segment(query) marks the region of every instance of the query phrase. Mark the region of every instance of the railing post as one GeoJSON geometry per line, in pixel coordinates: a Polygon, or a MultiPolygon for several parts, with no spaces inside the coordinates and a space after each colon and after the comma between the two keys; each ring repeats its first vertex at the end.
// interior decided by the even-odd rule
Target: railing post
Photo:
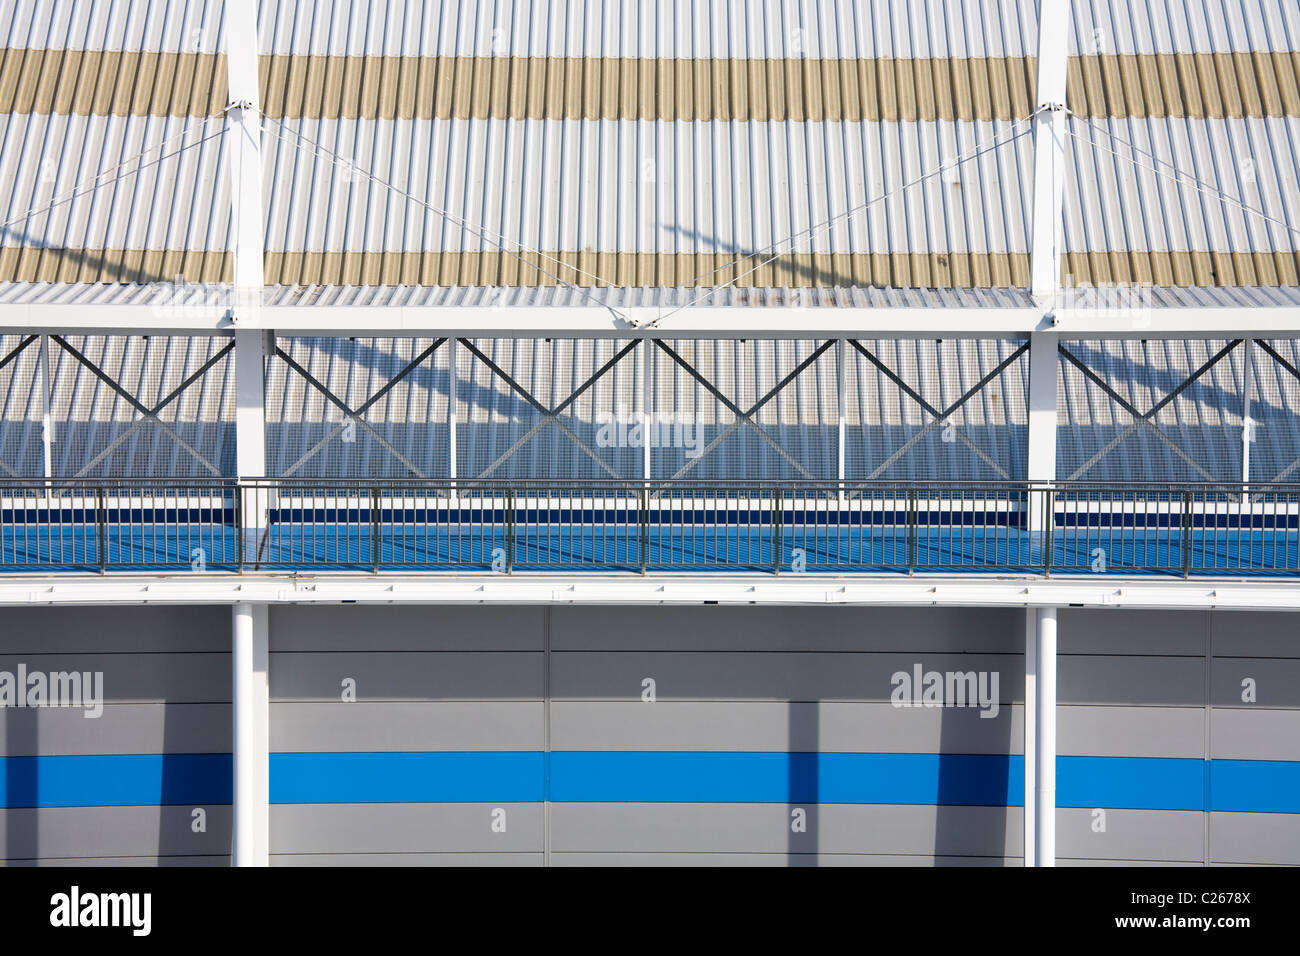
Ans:
{"type": "Polygon", "coordinates": [[[513,573],[513,544],[515,515],[514,510],[514,492],[512,488],[507,488],[505,497],[506,537],[505,543],[506,561],[506,571],[508,575],[513,573]]]}
{"type": "Polygon", "coordinates": [[[782,490],[778,488],[773,488],[773,514],[774,524],[773,539],[774,547],[773,560],[774,574],[779,576],[782,552],[782,517],[781,502],[782,490]]]}
{"type": "Polygon", "coordinates": [[[908,493],[907,511],[905,526],[907,530],[908,568],[909,576],[914,574],[917,557],[917,513],[916,492],[915,488],[909,488],[908,493]]]}
{"type": "Polygon", "coordinates": [[[235,565],[236,573],[242,573],[244,562],[244,539],[243,502],[243,485],[236,483],[233,489],[234,520],[236,537],[235,546],[235,565]]]}
{"type": "Polygon", "coordinates": [[[642,486],[638,495],[638,526],[639,562],[642,575],[647,574],[648,544],[648,489],[642,486]]]}
{"type": "Polygon", "coordinates": [[[1050,576],[1054,551],[1054,501],[1055,485],[1046,485],[1041,495],[1041,505],[1045,512],[1042,516],[1042,524],[1043,532],[1042,541],[1044,576],[1050,576]]]}
{"type": "Polygon", "coordinates": [[[379,523],[379,505],[380,495],[378,485],[371,489],[371,541],[373,573],[378,573],[380,561],[380,551],[381,547],[379,523]]]}
{"type": "Polygon", "coordinates": [[[1192,516],[1191,512],[1192,502],[1192,492],[1184,489],[1183,496],[1183,515],[1182,542],[1183,574],[1184,580],[1190,576],[1192,529],[1192,516]]]}
{"type": "Polygon", "coordinates": [[[101,574],[105,574],[107,565],[106,516],[105,490],[102,486],[97,486],[97,514],[98,532],[97,536],[99,569],[101,574]]]}

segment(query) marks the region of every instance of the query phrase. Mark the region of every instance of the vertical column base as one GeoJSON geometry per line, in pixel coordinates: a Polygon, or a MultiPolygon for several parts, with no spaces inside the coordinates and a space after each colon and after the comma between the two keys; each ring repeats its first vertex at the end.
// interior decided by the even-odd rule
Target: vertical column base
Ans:
{"type": "Polygon", "coordinates": [[[1036,660],[1035,767],[1035,865],[1051,867],[1056,864],[1055,843],[1056,805],[1055,790],[1056,738],[1056,677],[1057,609],[1050,607],[1037,610],[1036,660]]]}
{"type": "Polygon", "coordinates": [[[1023,866],[1030,867],[1036,866],[1036,797],[1037,783],[1036,764],[1037,742],[1037,663],[1038,609],[1029,607],[1025,612],[1025,677],[1023,715],[1023,866]]]}
{"type": "Polygon", "coordinates": [[[239,603],[234,606],[232,616],[232,866],[269,866],[269,698],[268,665],[269,658],[268,607],[264,604],[239,603]]]}

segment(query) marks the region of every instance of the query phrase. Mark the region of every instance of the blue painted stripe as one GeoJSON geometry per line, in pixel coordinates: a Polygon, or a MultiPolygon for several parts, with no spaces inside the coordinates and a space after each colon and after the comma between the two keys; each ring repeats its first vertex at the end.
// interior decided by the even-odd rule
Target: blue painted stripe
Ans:
{"type": "Polygon", "coordinates": [[[2,808],[124,806],[191,804],[230,804],[232,793],[232,763],[230,754],[134,754],[130,755],[70,755],[31,757],[0,757],[0,778],[4,779],[2,808]]]}
{"type": "Polygon", "coordinates": [[[1222,759],[1211,761],[1210,772],[1212,809],[1222,811],[1271,812],[1300,813],[1300,762],[1235,760],[1222,759]]]}
{"type": "Polygon", "coordinates": [[[552,799],[558,802],[793,802],[985,805],[1017,804],[1022,800],[1023,763],[1019,756],[983,755],[799,753],[557,752],[551,757],[552,799]]]}
{"type": "MultiPolygon", "coordinates": [[[[550,799],[559,802],[823,803],[1022,806],[1023,760],[1017,755],[676,752],[557,752],[550,755],[550,799]]],[[[433,753],[278,753],[270,755],[272,803],[538,802],[545,798],[546,754],[539,752],[433,753]]],[[[1201,811],[1207,807],[1223,811],[1300,813],[1300,762],[1064,756],[1057,760],[1058,806],[1201,811]]],[[[226,804],[231,800],[231,759],[229,754],[176,754],[16,757],[0,757],[1,808],[199,804],[226,804]]]]}
{"type": "Polygon", "coordinates": [[[442,752],[434,753],[275,753],[270,756],[270,799],[271,803],[460,802],[537,802],[543,799],[544,754],[540,752],[442,752]]]}
{"type": "Polygon", "coordinates": [[[1057,756],[1056,798],[1058,807],[1099,807],[1140,809],[1203,810],[1205,803],[1204,786],[1207,761],[1197,758],[1158,758],[1057,756]]]}

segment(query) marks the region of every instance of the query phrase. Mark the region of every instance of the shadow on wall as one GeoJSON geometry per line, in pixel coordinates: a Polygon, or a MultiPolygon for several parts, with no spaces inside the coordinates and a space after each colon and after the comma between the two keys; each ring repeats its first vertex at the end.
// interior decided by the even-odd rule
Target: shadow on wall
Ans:
{"type": "Polygon", "coordinates": [[[944,706],[940,712],[939,750],[934,848],[935,865],[960,864],[967,861],[1004,863],[1007,855],[1008,819],[1012,811],[1008,805],[1013,788],[1011,757],[1013,707],[1004,702],[994,718],[982,718],[978,709],[944,706]],[[986,730],[978,724],[992,724],[991,730],[986,730]]]}
{"type": "Polygon", "coordinates": [[[788,754],[787,761],[789,804],[786,823],[788,832],[787,865],[791,867],[815,867],[819,865],[818,854],[820,846],[821,784],[819,763],[821,746],[820,735],[820,701],[792,701],[788,702],[788,754]]]}
{"type": "Polygon", "coordinates": [[[38,859],[40,854],[38,816],[37,806],[39,793],[39,769],[36,759],[40,748],[39,721],[41,711],[5,707],[1,717],[5,724],[5,837],[4,855],[6,862],[38,859]]]}

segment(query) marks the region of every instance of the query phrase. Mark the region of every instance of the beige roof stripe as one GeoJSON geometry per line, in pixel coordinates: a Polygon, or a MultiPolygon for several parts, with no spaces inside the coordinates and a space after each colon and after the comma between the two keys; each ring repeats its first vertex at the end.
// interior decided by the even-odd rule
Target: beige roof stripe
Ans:
{"type": "MultiPolygon", "coordinates": [[[[1033,105],[1035,58],[698,60],[430,57],[426,58],[283,56],[261,58],[263,99],[268,114],[283,118],[474,118],[702,121],[963,121],[1014,120],[1028,115],[1033,105]]],[[[1300,116],[1300,52],[1224,54],[1179,54],[1072,57],[1069,66],[1069,103],[1076,111],[1098,117],[1186,116],[1200,118],[1300,116]]]]}
{"type": "MultiPolygon", "coordinates": [[[[732,254],[686,253],[547,253],[546,259],[527,252],[520,257],[494,252],[273,252],[266,254],[266,282],[273,285],[555,286],[557,275],[576,286],[592,286],[596,282],[574,270],[597,274],[615,285],[631,287],[705,287],[728,282],[757,264],[732,254]]],[[[737,287],[1023,288],[1028,285],[1029,261],[1027,253],[807,254],[784,256],[739,279],[737,287]]],[[[1100,251],[1066,253],[1063,274],[1067,284],[1148,283],[1160,286],[1272,286],[1300,284],[1300,252],[1251,253],[1100,251]]],[[[231,277],[229,255],[223,251],[63,249],[0,246],[0,281],[143,283],[176,281],[229,282],[231,277]]]]}
{"type": "Polygon", "coordinates": [[[1227,54],[1177,54],[1109,55],[1071,58],[1068,74],[1068,105],[1076,112],[1094,117],[1174,117],[1211,118],[1300,116],[1300,52],[1244,52],[1227,54]]]}
{"type": "Polygon", "coordinates": [[[469,57],[335,57],[278,55],[261,58],[263,102],[268,114],[279,118],[422,119],[474,118],[705,121],[776,121],[1012,119],[1028,115],[1032,102],[1033,61],[1022,58],[930,60],[926,59],[824,60],[501,58],[469,57]]]}
{"type": "Polygon", "coordinates": [[[183,115],[205,116],[219,114],[225,105],[227,84],[225,55],[207,54],[0,48],[0,112],[24,114],[129,115],[183,115]]]}
{"type": "Polygon", "coordinates": [[[229,253],[224,251],[42,248],[26,246],[2,246],[0,250],[0,281],[60,282],[67,283],[153,283],[180,280],[191,282],[230,282],[233,277],[229,253]]]}
{"type": "MultiPolygon", "coordinates": [[[[1034,57],[925,59],[619,59],[471,57],[374,57],[274,55],[260,57],[263,104],[271,117],[423,119],[471,118],[726,121],[1008,121],[1027,116],[1033,103],[1034,57]]],[[[1070,58],[1069,105],[1078,112],[1095,117],[1185,116],[1199,118],[1300,116],[1300,52],[1244,52],[1219,54],[1126,54],[1070,58]]],[[[225,56],[206,54],[0,48],[0,112],[94,115],[215,115],[225,105],[225,56]]]]}
{"type": "Polygon", "coordinates": [[[1140,283],[1164,286],[1275,286],[1300,284],[1300,252],[1281,251],[1248,253],[1113,251],[1109,252],[1066,253],[1063,273],[1073,278],[1073,283],[1104,284],[1129,284],[1140,283]]]}

